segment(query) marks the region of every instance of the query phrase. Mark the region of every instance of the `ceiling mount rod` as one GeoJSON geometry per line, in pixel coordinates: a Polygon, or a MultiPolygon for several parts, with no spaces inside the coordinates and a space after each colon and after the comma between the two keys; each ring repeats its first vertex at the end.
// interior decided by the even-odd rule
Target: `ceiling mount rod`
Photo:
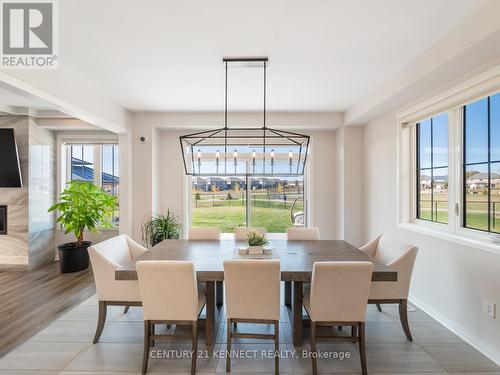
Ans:
{"type": "Polygon", "coordinates": [[[223,60],[223,62],[268,62],[268,57],[224,57],[223,60]]]}

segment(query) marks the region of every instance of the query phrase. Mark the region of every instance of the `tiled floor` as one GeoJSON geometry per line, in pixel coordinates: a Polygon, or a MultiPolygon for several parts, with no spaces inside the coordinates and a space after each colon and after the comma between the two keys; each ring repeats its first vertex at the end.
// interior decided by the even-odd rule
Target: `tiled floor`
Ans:
{"type": "MultiPolygon", "coordinates": [[[[28,341],[0,359],[0,375],[35,375],[138,374],[141,368],[143,341],[142,309],[132,307],[127,315],[122,309],[114,306],[108,314],[108,320],[99,344],[91,344],[97,316],[97,299],[93,296],[54,322],[28,341]]],[[[380,313],[370,306],[367,315],[367,354],[368,370],[370,374],[386,373],[397,374],[442,374],[453,373],[491,375],[500,375],[500,368],[421,311],[410,311],[409,318],[414,338],[414,344],[407,341],[400,326],[396,306],[384,306],[384,311],[380,313]]],[[[274,371],[273,359],[264,354],[275,348],[272,342],[264,340],[234,339],[233,349],[245,355],[232,361],[232,373],[257,374],[268,374],[274,371]]],[[[291,328],[286,313],[283,308],[280,336],[282,356],[280,367],[282,373],[307,374],[311,372],[310,360],[302,357],[302,350],[309,348],[307,330],[304,347],[296,348],[291,343],[291,328]]],[[[351,343],[320,343],[319,350],[339,356],[345,355],[343,359],[323,359],[319,361],[319,372],[325,374],[359,373],[360,369],[357,347],[351,343]]],[[[206,348],[203,343],[204,332],[200,332],[199,349],[208,357],[199,359],[197,369],[200,374],[225,373],[225,359],[221,358],[226,346],[224,313],[222,309],[218,314],[216,347],[206,348]]],[[[178,374],[189,374],[190,360],[183,358],[150,359],[149,373],[178,374]]],[[[170,353],[177,355],[190,348],[190,338],[188,330],[171,327],[172,338],[158,344],[163,354],[170,353]]],[[[272,327],[262,326],[254,328],[250,325],[238,324],[241,331],[252,330],[262,332],[272,332],[272,327]]]]}

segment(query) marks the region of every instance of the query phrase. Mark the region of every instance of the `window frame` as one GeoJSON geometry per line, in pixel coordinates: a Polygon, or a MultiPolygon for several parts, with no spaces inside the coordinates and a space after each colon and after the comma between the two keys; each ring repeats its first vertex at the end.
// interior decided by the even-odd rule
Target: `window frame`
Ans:
{"type": "MultiPolygon", "coordinates": [[[[498,164],[500,160],[491,160],[491,97],[499,93],[500,92],[495,92],[478,99],[477,101],[487,99],[487,104],[486,108],[487,112],[487,161],[481,162],[466,163],[466,118],[466,108],[467,104],[463,106],[463,141],[463,154],[462,187],[463,191],[462,198],[463,199],[462,206],[463,208],[462,223],[463,228],[490,234],[500,235],[500,233],[491,230],[492,215],[491,214],[491,167],[492,164],[498,164]],[[487,165],[488,183],[487,206],[487,222],[488,229],[473,228],[466,225],[466,216],[467,200],[466,187],[467,181],[466,177],[467,167],[475,165],[487,165]]],[[[475,100],[470,103],[476,102],[475,100]]]]}
{"type": "MultiPolygon", "coordinates": [[[[102,187],[102,146],[108,145],[119,146],[119,140],[114,136],[100,135],[97,137],[93,134],[88,134],[67,135],[63,133],[57,136],[58,151],[57,164],[58,196],[65,189],[67,182],[71,181],[71,147],[66,146],[79,145],[93,145],[93,151],[94,179],[93,181],[94,185],[102,187]]],[[[120,226],[120,220],[110,228],[100,228],[99,231],[114,230],[119,230],[120,226]]]]}
{"type": "Polygon", "coordinates": [[[397,227],[403,229],[414,231],[500,255],[500,234],[468,228],[464,226],[465,177],[464,172],[464,127],[463,106],[500,92],[500,64],[466,81],[435,96],[406,109],[397,115],[397,157],[398,161],[397,178],[397,227]],[[444,112],[448,112],[448,224],[417,218],[417,170],[416,123],[444,112]]]}
{"type": "MultiPolygon", "coordinates": [[[[435,220],[433,220],[433,196],[434,170],[447,168],[449,177],[450,164],[449,166],[450,140],[449,130],[450,126],[449,113],[445,111],[421,120],[415,123],[415,134],[414,139],[416,156],[415,157],[415,189],[416,187],[415,195],[416,197],[415,220],[419,220],[444,225],[448,225],[450,218],[450,200],[448,196],[448,218],[446,222],[435,220]],[[448,142],[448,162],[446,166],[434,166],[434,148],[433,119],[446,113],[448,120],[447,126],[448,142]],[[419,207],[421,190],[420,192],[420,173],[424,170],[430,171],[431,191],[431,204],[430,208],[431,214],[431,219],[426,219],[419,216],[419,207]],[[424,168],[420,167],[420,129],[421,123],[426,121],[429,120],[431,128],[430,139],[431,144],[430,149],[431,162],[430,167],[424,168]]],[[[448,195],[450,194],[448,189],[448,195]]],[[[437,211],[436,216],[437,218],[437,211]]]]}

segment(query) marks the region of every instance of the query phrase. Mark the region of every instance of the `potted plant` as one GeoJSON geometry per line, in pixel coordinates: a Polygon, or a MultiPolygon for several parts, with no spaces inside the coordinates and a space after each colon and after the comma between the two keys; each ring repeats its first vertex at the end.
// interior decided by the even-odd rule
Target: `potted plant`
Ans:
{"type": "Polygon", "coordinates": [[[60,261],[60,268],[62,273],[76,272],[88,268],[89,262],[89,258],[87,249],[91,245],[91,241],[84,241],[84,230],[98,232],[98,228],[112,228],[111,220],[113,211],[117,209],[118,205],[116,201],[116,197],[110,195],[90,182],[76,181],[68,183],[67,187],[61,194],[59,202],[49,208],[49,212],[57,210],[60,214],[57,221],[66,234],[72,232],[76,238],[76,242],[65,243],[58,246],[59,257],[60,261]]]}
{"type": "Polygon", "coordinates": [[[268,242],[265,236],[259,234],[255,231],[251,231],[247,236],[247,242],[249,247],[248,250],[248,254],[251,255],[259,254],[263,254],[263,246],[268,244],[268,242]]]}
{"type": "Polygon", "coordinates": [[[145,245],[149,247],[152,247],[166,239],[179,239],[182,230],[182,226],[177,217],[168,210],[166,215],[158,215],[154,216],[152,215],[147,216],[143,222],[141,229],[142,229],[142,240],[145,245]]]}

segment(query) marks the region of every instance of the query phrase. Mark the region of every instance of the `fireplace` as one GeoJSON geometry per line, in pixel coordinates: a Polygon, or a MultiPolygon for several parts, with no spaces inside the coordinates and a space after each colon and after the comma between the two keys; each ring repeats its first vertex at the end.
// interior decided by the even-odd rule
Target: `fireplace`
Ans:
{"type": "Polygon", "coordinates": [[[7,235],[7,206],[5,205],[0,205],[0,235],[7,235]]]}

